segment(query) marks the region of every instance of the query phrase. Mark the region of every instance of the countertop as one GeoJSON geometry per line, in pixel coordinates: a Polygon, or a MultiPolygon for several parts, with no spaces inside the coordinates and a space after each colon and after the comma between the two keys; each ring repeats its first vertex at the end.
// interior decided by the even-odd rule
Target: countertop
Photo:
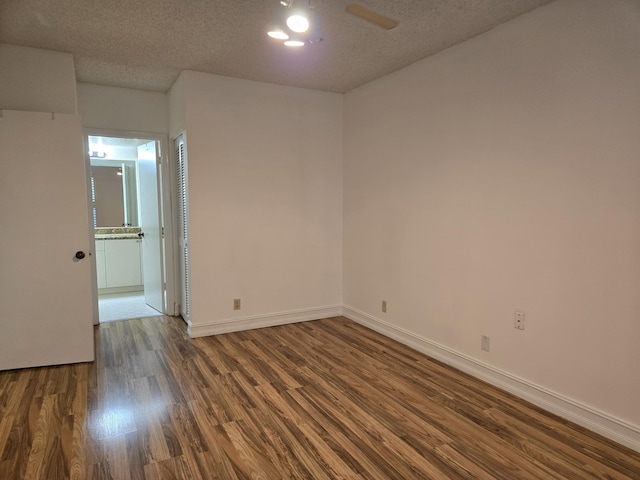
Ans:
{"type": "Polygon", "coordinates": [[[140,238],[137,234],[141,232],[141,227],[96,227],[95,230],[95,240],[113,240],[136,239],[140,238]]]}

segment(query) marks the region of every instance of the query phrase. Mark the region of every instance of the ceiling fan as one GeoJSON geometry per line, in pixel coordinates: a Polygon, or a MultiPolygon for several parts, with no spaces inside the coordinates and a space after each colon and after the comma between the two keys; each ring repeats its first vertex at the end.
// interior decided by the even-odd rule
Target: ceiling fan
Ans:
{"type": "Polygon", "coordinates": [[[394,28],[398,25],[398,21],[380,14],[356,3],[352,3],[346,6],[346,11],[351,14],[386,30],[390,30],[394,28]]]}
{"type": "MultiPolygon", "coordinates": [[[[301,7],[292,0],[279,0],[278,4],[273,13],[272,21],[267,28],[267,35],[274,39],[281,40],[286,47],[300,47],[306,44],[319,44],[324,38],[318,13],[310,6],[310,0],[307,0],[307,7],[301,7]]],[[[354,3],[346,5],[346,11],[351,14],[386,30],[390,30],[398,26],[398,21],[380,14],[361,5],[354,3]]]]}

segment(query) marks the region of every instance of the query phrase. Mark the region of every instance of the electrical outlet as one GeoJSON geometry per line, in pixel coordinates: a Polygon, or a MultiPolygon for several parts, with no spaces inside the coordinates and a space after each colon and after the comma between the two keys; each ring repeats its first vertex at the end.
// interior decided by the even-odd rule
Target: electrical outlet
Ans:
{"type": "Polygon", "coordinates": [[[381,309],[383,313],[386,313],[387,311],[387,301],[385,300],[382,301],[381,309]]]}
{"type": "Polygon", "coordinates": [[[234,299],[233,302],[233,309],[236,310],[240,310],[241,308],[241,300],[239,299],[234,299]]]}
{"type": "Polygon", "coordinates": [[[525,313],[517,311],[516,310],[515,315],[514,326],[516,329],[523,330],[525,329],[525,313]]]}
{"type": "Polygon", "coordinates": [[[481,338],[481,349],[484,351],[489,352],[490,350],[490,337],[486,336],[483,335],[481,338]]]}

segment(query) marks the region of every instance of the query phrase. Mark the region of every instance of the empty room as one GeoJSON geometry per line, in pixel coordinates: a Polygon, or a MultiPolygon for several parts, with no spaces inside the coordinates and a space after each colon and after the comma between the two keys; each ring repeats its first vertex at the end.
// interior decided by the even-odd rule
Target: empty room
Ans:
{"type": "Polygon", "coordinates": [[[407,0],[102,1],[1,0],[0,15],[0,479],[640,479],[640,0],[479,0],[474,2],[407,0]],[[115,305],[107,314],[105,298],[115,305]]]}

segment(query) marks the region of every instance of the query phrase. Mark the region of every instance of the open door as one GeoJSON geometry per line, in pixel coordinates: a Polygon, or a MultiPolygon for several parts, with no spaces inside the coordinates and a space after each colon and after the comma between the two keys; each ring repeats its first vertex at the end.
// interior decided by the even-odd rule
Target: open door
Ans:
{"type": "Polygon", "coordinates": [[[160,160],[156,141],[151,141],[138,147],[138,170],[140,209],[140,223],[142,230],[142,257],[145,301],[148,305],[162,313],[164,309],[164,297],[162,227],[159,188],[159,176],[160,160]]]}
{"type": "Polygon", "coordinates": [[[0,237],[0,306],[0,370],[91,361],[94,357],[92,284],[90,258],[92,247],[89,234],[89,220],[81,121],[79,115],[10,111],[4,110],[0,116],[0,223],[2,230],[0,237]]]}

